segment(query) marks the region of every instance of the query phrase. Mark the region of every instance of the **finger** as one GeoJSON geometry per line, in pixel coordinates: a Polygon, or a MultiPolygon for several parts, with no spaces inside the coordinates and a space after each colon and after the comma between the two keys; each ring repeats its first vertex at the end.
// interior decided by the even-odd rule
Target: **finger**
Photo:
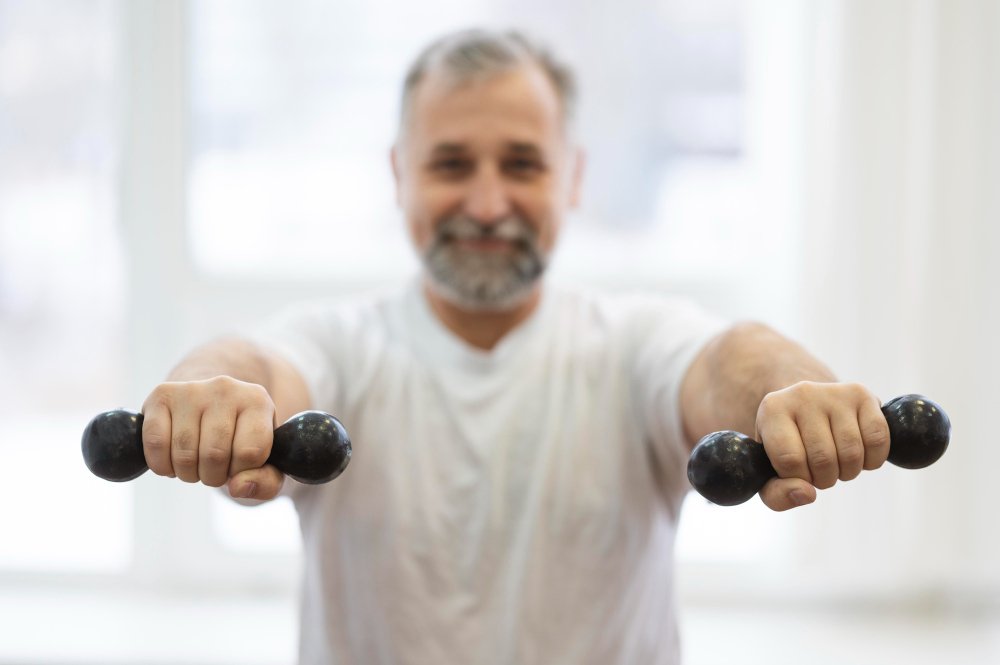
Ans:
{"type": "Polygon", "coordinates": [[[284,475],[272,465],[267,464],[260,468],[250,469],[237,474],[229,479],[227,486],[228,491],[233,498],[263,500],[269,500],[274,498],[280,493],[284,480],[284,475]]]}
{"type": "Polygon", "coordinates": [[[202,413],[201,409],[195,409],[179,404],[174,404],[172,410],[171,437],[171,460],[174,471],[179,479],[190,483],[199,482],[198,467],[199,457],[198,452],[202,413]]]}
{"type": "Polygon", "coordinates": [[[859,427],[864,448],[864,469],[873,470],[882,466],[888,458],[890,447],[890,436],[887,421],[876,398],[862,403],[858,415],[859,427]]]}
{"type": "Polygon", "coordinates": [[[862,470],[865,460],[865,451],[856,413],[850,412],[837,412],[831,419],[831,427],[835,443],[839,468],[839,479],[846,481],[856,478],[862,470]]]}
{"type": "Polygon", "coordinates": [[[204,484],[214,487],[220,487],[225,484],[229,476],[230,461],[235,429],[236,414],[230,410],[217,411],[203,415],[201,422],[198,452],[198,475],[204,484]]]}
{"type": "Polygon", "coordinates": [[[228,476],[232,477],[246,470],[260,468],[265,464],[270,453],[273,441],[274,423],[274,413],[262,408],[252,408],[241,412],[237,419],[228,476]]]}
{"type": "Polygon", "coordinates": [[[766,483],[759,493],[760,498],[766,506],[775,511],[783,511],[809,504],[815,501],[817,494],[816,489],[809,483],[799,478],[773,478],[766,483]]]}
{"type": "Polygon", "coordinates": [[[818,489],[827,489],[835,484],[839,476],[839,468],[838,453],[834,440],[828,415],[823,411],[816,410],[807,412],[799,416],[798,426],[805,450],[812,479],[812,484],[818,489]]]}
{"type": "Polygon", "coordinates": [[[175,477],[170,454],[171,430],[171,413],[165,402],[157,400],[149,400],[143,407],[142,443],[146,463],[152,472],[160,476],[175,477]]]}
{"type": "Polygon", "coordinates": [[[800,478],[811,483],[812,477],[807,461],[806,452],[798,428],[793,420],[785,414],[773,415],[765,415],[759,418],[757,428],[769,460],[780,478],[800,478]]]}

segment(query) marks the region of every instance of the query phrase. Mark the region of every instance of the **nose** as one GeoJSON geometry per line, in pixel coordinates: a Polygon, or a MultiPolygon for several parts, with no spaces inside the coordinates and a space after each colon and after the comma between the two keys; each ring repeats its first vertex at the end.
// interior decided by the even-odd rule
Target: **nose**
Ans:
{"type": "Polygon", "coordinates": [[[481,223],[497,223],[512,213],[512,207],[506,185],[501,175],[495,168],[485,167],[478,170],[474,178],[470,181],[465,203],[465,211],[467,215],[481,223]]]}

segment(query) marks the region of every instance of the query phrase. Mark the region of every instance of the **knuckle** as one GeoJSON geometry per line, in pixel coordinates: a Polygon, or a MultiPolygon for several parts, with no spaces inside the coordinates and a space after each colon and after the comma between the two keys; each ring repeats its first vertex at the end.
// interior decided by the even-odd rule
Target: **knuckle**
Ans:
{"type": "Polygon", "coordinates": [[[784,397],[778,393],[773,392],[765,395],[760,404],[758,410],[758,419],[768,419],[773,417],[778,413],[783,411],[783,405],[784,397]]]}
{"type": "Polygon", "coordinates": [[[201,455],[203,461],[212,466],[223,466],[228,465],[230,456],[229,448],[214,446],[204,448],[201,455]]]}
{"type": "Polygon", "coordinates": [[[855,412],[864,409],[866,405],[873,403],[878,403],[877,399],[869,389],[864,385],[860,383],[848,383],[844,384],[840,384],[840,400],[844,408],[853,408],[855,412]]]}
{"type": "Polygon", "coordinates": [[[161,383],[154,387],[146,401],[146,405],[163,406],[169,406],[173,396],[173,384],[169,383],[161,383]]]}
{"type": "Polygon", "coordinates": [[[153,427],[149,431],[144,431],[142,437],[143,443],[146,450],[154,454],[170,450],[170,439],[161,431],[153,427]]]}
{"type": "Polygon", "coordinates": [[[851,445],[841,449],[839,456],[840,460],[842,466],[849,466],[851,467],[858,466],[863,463],[864,457],[863,448],[859,445],[851,445]]]}
{"type": "Polygon", "coordinates": [[[888,428],[884,423],[873,423],[865,427],[862,433],[865,446],[871,448],[879,448],[888,447],[890,440],[888,428]]]}
{"type": "Polygon", "coordinates": [[[759,419],[770,414],[773,408],[773,400],[772,393],[767,393],[762,399],[758,407],[758,419],[759,419]]]}
{"type": "Polygon", "coordinates": [[[172,452],[172,461],[175,468],[186,469],[192,469],[197,467],[198,459],[198,454],[196,450],[182,449],[175,448],[172,452]]]}
{"type": "Polygon", "coordinates": [[[258,384],[245,382],[226,375],[219,375],[204,382],[203,388],[207,399],[211,400],[213,404],[225,405],[236,411],[252,408],[269,407],[272,403],[270,395],[264,387],[258,384]]]}
{"type": "Polygon", "coordinates": [[[190,404],[203,408],[210,404],[214,401],[210,391],[204,383],[199,381],[185,384],[185,396],[190,404]]]}
{"type": "Polygon", "coordinates": [[[262,466],[265,462],[267,457],[266,452],[263,446],[255,445],[243,445],[234,450],[233,456],[234,460],[240,467],[247,468],[256,468],[262,466]]]}
{"type": "Polygon", "coordinates": [[[784,478],[796,476],[805,465],[805,458],[803,454],[796,452],[782,452],[774,455],[771,459],[772,465],[780,477],[784,478]]]}
{"type": "Polygon", "coordinates": [[[823,471],[827,470],[836,465],[837,461],[835,457],[824,451],[817,451],[809,455],[809,464],[812,469],[823,471]]]}
{"type": "Polygon", "coordinates": [[[833,486],[837,481],[839,474],[839,469],[836,458],[825,452],[817,452],[809,456],[809,464],[813,477],[813,485],[819,489],[827,489],[833,486]]]}
{"type": "Polygon", "coordinates": [[[839,477],[842,480],[850,480],[856,477],[860,473],[864,466],[865,462],[865,456],[862,448],[857,447],[842,450],[840,454],[839,477]]]}
{"type": "Polygon", "coordinates": [[[269,393],[264,387],[258,384],[247,384],[246,394],[248,403],[253,406],[266,408],[272,406],[272,401],[269,393]]]}
{"type": "Polygon", "coordinates": [[[219,375],[208,379],[204,382],[205,388],[214,395],[224,395],[232,391],[241,383],[231,376],[225,375],[219,375]]]}
{"type": "MultiPolygon", "coordinates": [[[[265,442],[273,437],[273,430],[270,422],[261,418],[255,419],[249,424],[248,431],[248,435],[254,441],[265,442]]],[[[263,446],[263,442],[256,445],[263,446]]]]}
{"type": "Polygon", "coordinates": [[[792,386],[792,392],[798,397],[804,401],[808,402],[814,400],[824,389],[823,384],[809,381],[800,381],[792,386]]]}
{"type": "Polygon", "coordinates": [[[868,398],[869,396],[869,392],[866,387],[862,384],[854,382],[843,384],[843,388],[848,396],[853,398],[859,402],[868,398]]]}

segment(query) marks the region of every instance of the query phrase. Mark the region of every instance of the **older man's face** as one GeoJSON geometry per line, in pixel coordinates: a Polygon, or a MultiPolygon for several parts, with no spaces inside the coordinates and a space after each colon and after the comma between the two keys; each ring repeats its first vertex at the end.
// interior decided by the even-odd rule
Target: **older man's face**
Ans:
{"type": "Polygon", "coordinates": [[[424,262],[431,284],[442,296],[467,309],[498,310],[516,305],[536,284],[548,260],[567,210],[576,204],[582,159],[568,139],[558,95],[545,74],[537,67],[527,66],[455,88],[439,73],[431,73],[419,84],[402,138],[393,155],[398,201],[405,215],[413,241],[424,262]]]}

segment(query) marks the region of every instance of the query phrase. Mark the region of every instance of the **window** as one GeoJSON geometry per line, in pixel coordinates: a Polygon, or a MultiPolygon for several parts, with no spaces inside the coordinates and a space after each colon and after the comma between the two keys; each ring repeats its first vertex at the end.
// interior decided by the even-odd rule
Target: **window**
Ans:
{"type": "Polygon", "coordinates": [[[643,256],[637,270],[662,273],[667,261],[690,273],[691,261],[706,258],[704,236],[743,247],[740,218],[747,195],[740,174],[743,145],[743,18],[738,1],[722,0],[691,4],[662,0],[631,8],[601,2],[547,9],[510,0],[459,3],[447,0],[411,5],[384,0],[364,5],[306,2],[281,4],[216,0],[191,4],[191,91],[190,238],[195,265],[207,274],[383,280],[408,274],[415,265],[395,207],[388,158],[398,115],[398,90],[405,67],[423,45],[446,30],[480,24],[524,26],[558,48],[578,68],[583,94],[581,134],[588,151],[589,183],[577,233],[570,234],[570,272],[592,266],[607,230],[631,232],[619,255],[602,257],[608,270],[636,274],[635,260],[625,255],[647,245],[675,249],[669,254],[643,256]],[[695,186],[697,203],[681,191],[695,186]],[[701,229],[693,244],[688,236],[691,228],[701,229]]]}
{"type": "Polygon", "coordinates": [[[131,489],[113,486],[86,475],[80,454],[80,436],[89,418],[112,405],[125,380],[123,348],[126,344],[123,257],[114,217],[116,166],[114,4],[98,0],[35,3],[0,0],[0,350],[0,453],[8,470],[0,489],[0,569],[79,571],[123,570],[131,554],[131,489]]]}

